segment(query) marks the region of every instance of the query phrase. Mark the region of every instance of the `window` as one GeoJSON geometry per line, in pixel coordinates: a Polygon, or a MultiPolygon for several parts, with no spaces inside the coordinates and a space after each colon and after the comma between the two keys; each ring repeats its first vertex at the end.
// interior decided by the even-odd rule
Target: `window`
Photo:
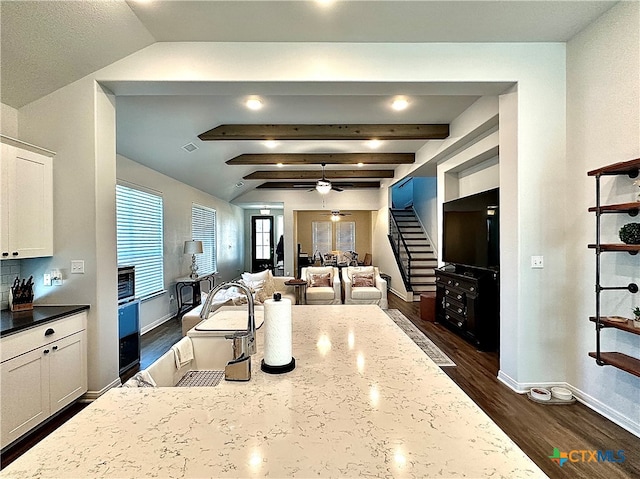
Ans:
{"type": "Polygon", "coordinates": [[[336,250],[343,252],[350,251],[355,251],[355,222],[345,222],[341,221],[336,223],[335,222],[336,230],[336,250]]]}
{"type": "Polygon", "coordinates": [[[143,299],[160,292],[164,290],[163,263],[163,200],[161,196],[119,184],[116,187],[117,237],[117,256],[119,265],[135,265],[135,285],[136,297],[143,299]]]}
{"type": "Polygon", "coordinates": [[[332,251],[332,222],[329,221],[323,222],[312,221],[312,239],[313,255],[317,252],[323,255],[331,251],[332,251]]]}
{"type": "Polygon", "coordinates": [[[253,219],[255,227],[254,230],[254,239],[255,247],[254,256],[256,260],[271,260],[272,246],[271,241],[272,235],[271,226],[273,221],[271,217],[254,217],[253,219]]]}
{"type": "Polygon", "coordinates": [[[200,205],[192,204],[192,239],[202,241],[203,247],[203,254],[196,254],[196,263],[198,267],[198,275],[214,273],[217,269],[216,254],[216,211],[200,205]]]}

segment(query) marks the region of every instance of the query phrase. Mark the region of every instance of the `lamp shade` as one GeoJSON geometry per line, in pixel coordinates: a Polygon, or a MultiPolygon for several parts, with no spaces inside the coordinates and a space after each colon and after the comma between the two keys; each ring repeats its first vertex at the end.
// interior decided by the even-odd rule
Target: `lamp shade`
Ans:
{"type": "Polygon", "coordinates": [[[331,183],[326,181],[318,180],[316,186],[316,190],[321,194],[328,194],[331,190],[331,183]]]}
{"type": "Polygon", "coordinates": [[[184,242],[184,254],[199,254],[203,253],[203,248],[202,241],[190,240],[184,242]]]}

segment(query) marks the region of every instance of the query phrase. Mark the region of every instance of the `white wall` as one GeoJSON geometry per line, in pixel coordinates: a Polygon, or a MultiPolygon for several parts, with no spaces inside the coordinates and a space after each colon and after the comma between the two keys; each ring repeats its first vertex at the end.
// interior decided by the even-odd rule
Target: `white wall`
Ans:
{"type": "MultiPolygon", "coordinates": [[[[163,197],[164,225],[164,274],[165,292],[141,303],[141,331],[145,332],[170,318],[174,317],[177,312],[176,279],[188,276],[190,272],[191,257],[183,253],[184,241],[191,239],[191,208],[194,203],[216,210],[217,232],[217,264],[220,275],[219,281],[227,281],[237,276],[239,269],[243,267],[244,255],[244,243],[243,213],[242,209],[155,171],[118,154],[116,174],[118,181],[123,180],[133,186],[137,185],[160,193],[163,197]],[[176,301],[169,301],[172,294],[176,301]]],[[[186,300],[190,298],[190,292],[185,289],[186,300]]]]}
{"type": "MultiPolygon", "coordinates": [[[[568,200],[567,229],[567,286],[565,290],[567,302],[573,305],[561,319],[572,333],[570,341],[565,341],[567,352],[567,381],[579,389],[582,397],[602,412],[640,435],[638,400],[640,396],[640,379],[610,366],[599,367],[587,353],[595,350],[596,337],[593,324],[587,319],[595,314],[595,254],[585,246],[595,241],[595,218],[587,209],[595,204],[595,179],[586,175],[587,171],[609,164],[640,157],[640,33],[640,4],[636,2],[621,2],[605,14],[594,24],[571,40],[567,46],[567,165],[572,174],[567,183],[568,200]]],[[[622,286],[632,282],[640,284],[639,257],[621,253],[604,253],[602,257],[602,284],[609,286],[622,286]]],[[[632,201],[639,190],[628,177],[603,177],[601,200],[607,204],[632,201]]],[[[602,350],[619,351],[640,359],[640,336],[606,329],[602,334],[602,350]]],[[[602,314],[631,317],[631,307],[640,305],[640,294],[602,292],[602,314]]],[[[617,232],[621,225],[639,220],[625,215],[605,215],[602,222],[604,242],[618,242],[617,232]]]]}
{"type": "Polygon", "coordinates": [[[18,110],[2,103],[0,103],[0,131],[3,135],[8,136],[14,138],[18,137],[18,110]]]}

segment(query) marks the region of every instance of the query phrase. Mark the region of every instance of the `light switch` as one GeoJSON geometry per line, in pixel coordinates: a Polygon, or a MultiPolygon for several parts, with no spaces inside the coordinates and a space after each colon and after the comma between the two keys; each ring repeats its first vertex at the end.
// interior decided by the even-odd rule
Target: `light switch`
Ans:
{"type": "Polygon", "coordinates": [[[84,274],[84,260],[71,260],[71,273],[74,274],[84,274]]]}

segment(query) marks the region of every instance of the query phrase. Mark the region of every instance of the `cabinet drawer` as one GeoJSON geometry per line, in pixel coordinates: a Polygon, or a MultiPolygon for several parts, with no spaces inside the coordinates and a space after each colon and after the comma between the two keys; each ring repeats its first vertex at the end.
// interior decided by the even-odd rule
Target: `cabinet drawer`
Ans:
{"type": "Polygon", "coordinates": [[[444,316],[447,321],[452,324],[461,329],[466,330],[467,328],[467,322],[465,316],[461,315],[449,310],[445,310],[444,316]]]}
{"type": "Polygon", "coordinates": [[[466,316],[466,306],[462,303],[456,301],[446,300],[445,298],[445,304],[444,304],[446,313],[447,312],[452,312],[459,315],[464,316],[462,317],[466,316]]]}
{"type": "Polygon", "coordinates": [[[1,340],[1,350],[0,357],[2,362],[70,335],[86,329],[87,313],[82,312],[73,315],[13,334],[1,340]]]}
{"type": "Polygon", "coordinates": [[[455,301],[464,302],[465,300],[465,293],[459,290],[457,290],[450,288],[445,288],[445,290],[444,294],[446,299],[450,299],[455,301]]]}

